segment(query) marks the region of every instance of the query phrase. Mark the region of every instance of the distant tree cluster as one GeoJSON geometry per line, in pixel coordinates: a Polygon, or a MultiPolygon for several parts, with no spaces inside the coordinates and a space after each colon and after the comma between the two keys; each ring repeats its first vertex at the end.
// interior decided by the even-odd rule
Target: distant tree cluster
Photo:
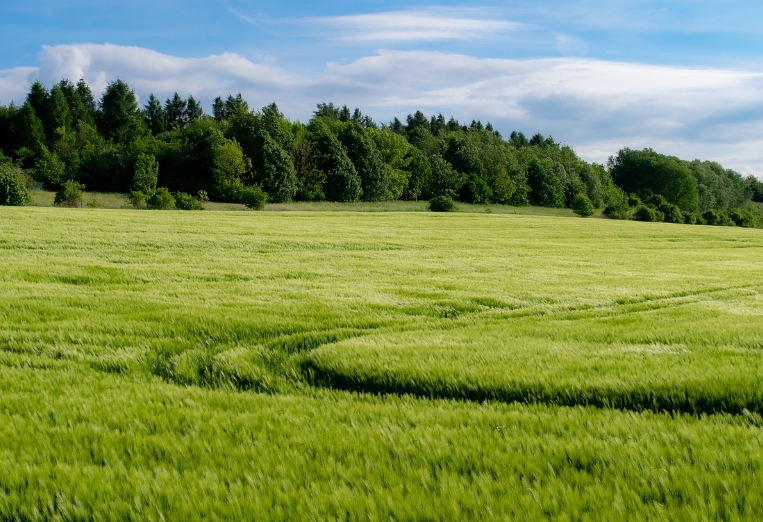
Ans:
{"type": "Polygon", "coordinates": [[[200,209],[206,199],[244,203],[253,208],[262,208],[265,202],[287,202],[293,200],[370,201],[431,199],[441,196],[462,202],[567,207],[584,217],[605,206],[610,216],[631,218],[675,216],[661,208],[668,204],[679,208],[685,221],[700,222],[709,210],[726,213],[763,199],[763,189],[754,177],[746,179],[713,163],[686,162],[652,152],[623,149],[605,166],[581,160],[572,149],[538,133],[530,138],[517,131],[505,139],[489,124],[473,121],[467,125],[440,115],[428,117],[419,111],[381,126],[359,110],[327,103],[319,104],[308,123],[288,121],[274,103],[254,111],[240,95],[216,98],[209,116],[192,96],[185,99],[176,93],[163,103],[152,94],[141,108],[133,91],[120,79],[109,84],[97,102],[86,82],[63,80],[49,90],[38,81],[32,85],[23,106],[0,106],[0,162],[14,165],[16,178],[25,175],[53,190],[61,190],[67,182],[75,182],[93,191],[128,193],[134,207],[200,209]],[[634,209],[628,203],[632,193],[640,200],[634,209]]]}

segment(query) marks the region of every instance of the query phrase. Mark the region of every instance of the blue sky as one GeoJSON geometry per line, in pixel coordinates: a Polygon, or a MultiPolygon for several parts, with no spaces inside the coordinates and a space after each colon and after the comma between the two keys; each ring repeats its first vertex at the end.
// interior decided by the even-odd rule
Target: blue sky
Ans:
{"type": "Polygon", "coordinates": [[[763,176],[763,30],[763,2],[744,0],[515,1],[511,2],[366,2],[332,1],[317,4],[288,1],[82,1],[5,0],[0,7],[0,103],[22,102],[31,81],[38,78],[49,86],[63,77],[86,79],[96,92],[118,77],[128,82],[143,102],[151,92],[163,99],[177,92],[199,98],[208,109],[214,96],[241,92],[254,108],[276,101],[288,118],[306,120],[318,101],[357,106],[382,123],[416,110],[490,122],[505,135],[515,129],[531,134],[539,131],[575,148],[586,159],[602,162],[621,147],[648,147],[684,158],[713,159],[742,173],[763,176]]]}

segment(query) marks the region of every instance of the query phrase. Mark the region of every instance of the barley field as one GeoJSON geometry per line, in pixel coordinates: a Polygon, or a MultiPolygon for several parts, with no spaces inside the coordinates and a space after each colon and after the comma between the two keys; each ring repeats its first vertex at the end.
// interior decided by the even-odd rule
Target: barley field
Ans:
{"type": "Polygon", "coordinates": [[[207,519],[310,520],[602,520],[607,519],[744,520],[763,516],[763,231],[750,229],[673,225],[499,213],[349,212],[284,208],[282,212],[200,212],[0,207],[0,520],[184,520],[207,519]]]}

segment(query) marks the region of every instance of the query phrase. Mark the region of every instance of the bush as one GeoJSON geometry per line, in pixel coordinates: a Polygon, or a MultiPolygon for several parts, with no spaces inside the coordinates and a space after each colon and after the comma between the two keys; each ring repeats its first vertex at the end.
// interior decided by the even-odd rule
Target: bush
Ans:
{"type": "Polygon", "coordinates": [[[704,224],[704,220],[702,219],[701,215],[695,212],[683,212],[684,220],[684,224],[704,224]]]}
{"type": "Polygon", "coordinates": [[[140,209],[147,209],[147,195],[141,191],[134,190],[129,194],[128,199],[129,203],[135,208],[140,209]]]}
{"type": "Polygon", "coordinates": [[[635,194],[630,194],[627,201],[629,207],[637,207],[641,206],[642,202],[640,198],[635,194]]]}
{"type": "Polygon", "coordinates": [[[254,210],[262,210],[265,206],[267,199],[267,195],[259,186],[250,186],[252,187],[247,187],[241,190],[239,197],[241,202],[247,207],[254,210]]]}
{"type": "Polygon", "coordinates": [[[648,222],[662,222],[665,218],[664,214],[655,208],[647,205],[642,205],[634,212],[633,217],[634,220],[648,222]]]}
{"type": "Polygon", "coordinates": [[[447,196],[442,195],[434,198],[430,200],[429,209],[434,212],[449,212],[455,210],[455,205],[452,199],[447,196]]]}
{"type": "Polygon", "coordinates": [[[751,211],[744,209],[734,208],[729,211],[728,216],[737,226],[747,228],[754,228],[756,225],[756,220],[755,216],[751,211]]]}
{"type": "Polygon", "coordinates": [[[707,225],[718,226],[734,226],[734,223],[728,215],[724,212],[716,210],[709,210],[702,214],[702,217],[707,225]]]}
{"type": "Polygon", "coordinates": [[[148,198],[147,205],[149,209],[164,210],[172,210],[175,206],[175,199],[166,187],[160,187],[148,198]]]}
{"type": "Polygon", "coordinates": [[[24,178],[20,169],[10,164],[0,164],[0,205],[9,206],[22,206],[27,204],[30,200],[30,196],[24,178]]]}
{"type": "Polygon", "coordinates": [[[582,193],[578,193],[573,200],[571,208],[577,214],[582,217],[586,217],[590,216],[594,213],[595,209],[593,204],[590,200],[587,195],[582,193]]]}
{"type": "Polygon", "coordinates": [[[71,180],[63,183],[61,189],[55,194],[54,203],[57,206],[74,207],[78,207],[82,205],[82,192],[86,186],[75,181],[71,180]]]}
{"type": "Polygon", "coordinates": [[[184,192],[179,192],[174,195],[175,203],[175,207],[180,210],[203,210],[204,208],[203,203],[198,199],[184,192]]]}

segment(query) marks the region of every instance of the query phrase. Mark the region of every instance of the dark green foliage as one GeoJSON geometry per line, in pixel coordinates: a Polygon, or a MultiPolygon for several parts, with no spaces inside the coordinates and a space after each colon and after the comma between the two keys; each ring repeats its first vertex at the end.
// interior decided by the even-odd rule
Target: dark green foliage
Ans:
{"type": "Polygon", "coordinates": [[[751,196],[751,200],[759,203],[763,203],[763,183],[759,179],[754,176],[750,175],[746,179],[749,189],[751,196]]]}
{"type": "Polygon", "coordinates": [[[665,215],[654,207],[646,205],[642,205],[637,208],[633,214],[633,219],[637,221],[654,222],[661,222],[665,219],[665,215]]]}
{"type": "Polygon", "coordinates": [[[666,199],[659,195],[653,195],[648,204],[654,207],[664,215],[663,221],[670,223],[685,223],[685,219],[684,214],[679,207],[668,202],[666,199]]]}
{"type": "Polygon", "coordinates": [[[338,138],[359,176],[361,183],[362,194],[361,198],[365,201],[380,201],[386,198],[389,191],[389,179],[385,165],[373,141],[366,135],[364,130],[358,123],[349,122],[339,127],[338,138]]]}
{"type": "MultiPolygon", "coordinates": [[[[289,122],[274,102],[253,113],[241,94],[215,98],[212,109],[214,118],[207,117],[192,94],[186,100],[176,93],[162,105],[153,93],[140,110],[133,90],[119,79],[108,84],[97,107],[89,86],[81,79],[76,86],[65,78],[48,90],[39,82],[33,83],[23,106],[0,106],[0,149],[17,165],[54,189],[72,179],[95,191],[122,192],[136,190],[149,199],[158,183],[174,193],[207,192],[214,200],[236,202],[243,187],[257,185],[275,202],[298,200],[366,201],[430,199],[442,195],[468,202],[573,207],[579,193],[586,196],[595,209],[605,207],[605,215],[626,219],[642,202],[660,212],[667,222],[702,222],[701,213],[710,210],[747,209],[749,200],[763,201],[763,183],[710,162],[684,161],[646,149],[637,152],[626,148],[609,160],[608,168],[579,159],[575,151],[538,132],[529,139],[515,130],[506,141],[490,124],[475,120],[468,124],[415,110],[402,122],[396,118],[381,127],[359,109],[321,102],[308,125],[289,122]],[[156,183],[133,185],[136,166],[153,155],[152,168],[161,167],[156,183]],[[641,197],[627,208],[623,203],[623,190],[641,197]]],[[[735,215],[739,223],[751,223],[743,213],[735,215]]]]}
{"type": "Polygon", "coordinates": [[[203,114],[203,110],[199,102],[197,102],[193,96],[189,94],[186,104],[186,109],[184,115],[184,123],[186,124],[191,123],[198,120],[202,118],[203,114]]]}
{"type": "Polygon", "coordinates": [[[142,192],[146,194],[152,194],[156,189],[158,180],[159,166],[153,155],[140,154],[137,159],[134,168],[134,173],[132,181],[132,190],[142,192]]]}
{"type": "Polygon", "coordinates": [[[140,115],[135,94],[126,83],[120,80],[109,83],[100,101],[98,115],[98,129],[107,140],[112,140],[116,143],[123,143],[128,141],[140,122],[140,115]]]}
{"type": "Polygon", "coordinates": [[[175,194],[174,199],[175,207],[180,210],[203,210],[204,208],[203,202],[191,195],[183,192],[179,192],[175,194]]]}
{"type": "Polygon", "coordinates": [[[175,208],[175,199],[166,187],[159,187],[147,200],[147,206],[149,209],[160,210],[170,210],[175,208]]]}
{"type": "MultiPolygon", "coordinates": [[[[620,191],[617,198],[613,197],[609,205],[604,209],[603,214],[611,218],[611,219],[626,220],[631,218],[631,204],[629,206],[630,198],[620,191]]],[[[640,205],[640,201],[635,206],[640,205]]]]}
{"type": "Polygon", "coordinates": [[[166,116],[163,108],[158,98],[151,94],[144,109],[144,119],[147,126],[154,135],[160,134],[166,130],[166,116]]]}
{"type": "Polygon", "coordinates": [[[747,181],[738,173],[729,169],[725,169],[719,164],[714,162],[694,160],[687,165],[697,181],[698,193],[698,211],[703,212],[710,209],[727,210],[742,205],[752,197],[752,188],[747,181]]]}
{"type": "Polygon", "coordinates": [[[314,119],[309,128],[314,144],[314,155],[316,166],[327,174],[324,189],[327,200],[346,202],[358,201],[362,195],[361,180],[355,168],[341,144],[326,123],[320,119],[314,119]]]}
{"type": "Polygon", "coordinates": [[[63,183],[59,191],[55,193],[54,203],[57,206],[72,207],[82,207],[82,192],[85,188],[85,185],[70,180],[63,183]]]}
{"type": "Polygon", "coordinates": [[[168,98],[165,102],[164,110],[166,125],[169,127],[175,126],[178,128],[182,128],[188,123],[186,117],[187,103],[176,91],[172,98],[168,98]]]}
{"type": "Polygon", "coordinates": [[[747,228],[754,228],[756,225],[756,217],[754,213],[747,209],[737,208],[732,208],[728,213],[729,218],[736,224],[736,226],[747,228]]]}
{"type": "Polygon", "coordinates": [[[429,157],[429,161],[431,174],[428,185],[422,196],[426,198],[432,198],[441,195],[447,196],[453,198],[457,196],[458,192],[465,182],[464,176],[453,169],[449,162],[439,155],[429,157]]]}
{"type": "Polygon", "coordinates": [[[145,193],[141,191],[134,190],[129,193],[128,197],[128,201],[134,208],[139,209],[147,209],[147,201],[148,197],[145,193]]]}
{"type": "Polygon", "coordinates": [[[51,187],[59,187],[65,181],[66,167],[64,163],[55,152],[50,152],[46,147],[42,146],[38,159],[36,160],[33,172],[33,176],[36,181],[42,182],[51,187]]]}
{"type": "Polygon", "coordinates": [[[708,225],[715,226],[734,226],[734,223],[731,219],[727,213],[719,210],[708,210],[702,214],[703,221],[708,225]]]}
{"type": "Polygon", "coordinates": [[[297,191],[295,196],[297,200],[312,201],[319,201],[325,199],[325,195],[323,191],[323,187],[326,180],[326,174],[317,167],[314,155],[314,148],[307,129],[304,125],[298,123],[293,126],[293,133],[295,137],[292,149],[292,156],[297,178],[297,191]]]}
{"type": "Polygon", "coordinates": [[[594,213],[595,209],[593,204],[590,200],[587,195],[583,193],[580,193],[575,196],[571,207],[574,212],[582,217],[586,217],[590,216],[594,213]]]}
{"type": "Polygon", "coordinates": [[[435,197],[430,200],[429,209],[434,212],[449,212],[454,210],[455,206],[453,201],[450,197],[443,195],[435,197]]]}
{"type": "Polygon", "coordinates": [[[0,205],[9,206],[21,206],[25,205],[29,202],[30,198],[22,172],[19,168],[9,163],[4,162],[0,162],[0,205]]]}
{"type": "Polygon", "coordinates": [[[533,158],[528,166],[527,171],[528,183],[531,189],[530,196],[530,203],[538,206],[563,208],[566,200],[563,183],[554,172],[554,165],[550,159],[540,160],[533,158]]]}
{"type": "Polygon", "coordinates": [[[290,201],[295,196],[297,188],[297,177],[292,158],[284,149],[263,130],[259,132],[260,144],[253,163],[254,177],[255,182],[262,187],[272,202],[280,203],[290,201]]]}
{"type": "Polygon", "coordinates": [[[698,208],[698,193],[697,182],[686,163],[676,158],[659,154],[650,149],[638,151],[626,148],[619,151],[616,157],[610,157],[609,164],[610,172],[615,183],[626,192],[633,192],[648,191],[652,193],[661,195],[672,204],[679,206],[682,210],[693,211],[698,208]]]}
{"type": "Polygon", "coordinates": [[[240,201],[248,208],[255,210],[261,210],[264,208],[267,201],[267,194],[264,192],[257,186],[250,186],[242,189],[239,194],[240,201]]]}
{"type": "Polygon", "coordinates": [[[406,155],[407,165],[406,170],[408,173],[408,183],[403,193],[403,198],[409,200],[416,200],[427,188],[431,184],[432,170],[429,162],[422,152],[412,146],[406,155]]]}

